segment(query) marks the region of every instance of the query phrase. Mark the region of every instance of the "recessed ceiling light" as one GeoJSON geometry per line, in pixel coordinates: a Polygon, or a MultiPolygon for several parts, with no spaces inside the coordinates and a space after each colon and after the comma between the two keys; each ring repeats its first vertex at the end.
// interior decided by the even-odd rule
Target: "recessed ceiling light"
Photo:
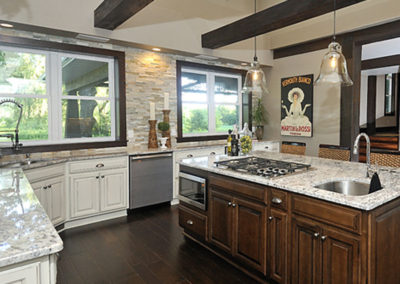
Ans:
{"type": "Polygon", "coordinates": [[[157,51],[158,52],[162,50],[159,48],[152,48],[153,51],[157,51]]]}
{"type": "Polygon", "coordinates": [[[12,24],[4,23],[0,23],[0,26],[8,28],[13,28],[14,26],[12,24]]]}

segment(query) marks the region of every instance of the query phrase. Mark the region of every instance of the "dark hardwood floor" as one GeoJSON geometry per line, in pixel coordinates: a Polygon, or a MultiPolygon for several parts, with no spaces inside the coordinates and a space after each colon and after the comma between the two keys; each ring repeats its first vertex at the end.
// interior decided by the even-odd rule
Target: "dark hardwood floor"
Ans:
{"type": "Polygon", "coordinates": [[[175,283],[256,283],[252,279],[194,242],[184,238],[178,225],[178,213],[176,207],[166,205],[133,212],[133,214],[126,217],[68,230],[60,234],[64,242],[64,249],[61,253],[58,263],[57,283],[175,283]]]}

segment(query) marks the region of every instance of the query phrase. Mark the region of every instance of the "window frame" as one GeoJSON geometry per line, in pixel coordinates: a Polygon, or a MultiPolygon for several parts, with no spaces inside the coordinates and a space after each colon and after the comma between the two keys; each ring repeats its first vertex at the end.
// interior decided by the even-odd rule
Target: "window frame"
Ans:
{"type": "MultiPolygon", "coordinates": [[[[117,91],[113,95],[115,99],[111,100],[111,85],[110,88],[110,101],[115,105],[110,107],[115,111],[111,119],[115,128],[114,137],[108,138],[67,138],[51,143],[47,140],[37,141],[32,141],[27,145],[16,151],[7,145],[0,144],[2,154],[7,154],[41,152],[84,149],[95,148],[118,147],[122,147],[127,145],[126,132],[126,112],[125,108],[126,104],[125,83],[125,52],[98,48],[40,40],[9,36],[0,35],[0,45],[8,49],[15,49],[19,51],[25,50],[36,53],[55,54],[61,59],[61,55],[67,55],[76,58],[97,58],[113,61],[115,64],[109,64],[109,76],[113,75],[114,88],[112,89],[117,91]],[[115,69],[110,74],[110,66],[115,69]]],[[[51,103],[51,95],[45,94],[48,96],[49,112],[54,111],[55,105],[51,103]]],[[[52,92],[56,90],[57,86],[48,86],[51,80],[46,80],[46,89],[52,92]]],[[[49,120],[49,139],[56,126],[49,120]]],[[[54,64],[47,64],[46,72],[54,72],[54,64]]],[[[58,70],[58,80],[61,80],[61,70],[58,70]]],[[[62,100],[63,97],[60,89],[60,99],[62,100]]],[[[58,114],[62,117],[62,112],[58,114]]],[[[57,107],[61,108],[61,105],[57,107]]]]}
{"type": "MultiPolygon", "coordinates": [[[[241,80],[237,83],[242,87],[245,80],[246,70],[237,69],[224,67],[207,65],[203,64],[177,60],[177,66],[176,70],[177,74],[177,143],[186,142],[202,141],[211,140],[219,140],[227,138],[227,134],[221,134],[217,132],[210,133],[210,132],[205,133],[187,134],[183,135],[182,118],[182,95],[181,78],[182,72],[191,72],[199,74],[206,74],[208,80],[209,74],[213,72],[213,83],[218,75],[235,78],[240,77],[241,80]]],[[[209,113],[209,119],[213,119],[215,125],[215,104],[212,100],[214,109],[210,110],[211,101],[209,101],[212,93],[214,96],[214,90],[210,91],[211,85],[215,87],[215,83],[207,86],[207,102],[209,113]]],[[[239,120],[242,125],[244,120],[242,95],[239,87],[239,93],[238,104],[228,104],[231,105],[239,105],[239,120]]],[[[249,111],[249,118],[246,119],[249,121],[249,127],[251,127],[251,111],[249,111]]],[[[251,93],[249,95],[247,104],[251,107],[251,93]]]]}
{"type": "Polygon", "coordinates": [[[385,94],[384,101],[384,116],[394,116],[396,111],[396,104],[395,106],[396,101],[395,86],[396,82],[395,77],[396,79],[396,73],[389,73],[391,74],[386,74],[384,75],[385,85],[384,96],[385,94]],[[390,96],[389,100],[391,101],[391,110],[392,111],[388,112],[387,111],[388,106],[387,97],[390,96]],[[391,76],[391,79],[390,86],[388,89],[388,86],[386,82],[389,75],[391,76]],[[389,90],[390,88],[390,93],[389,95],[389,90]]]}

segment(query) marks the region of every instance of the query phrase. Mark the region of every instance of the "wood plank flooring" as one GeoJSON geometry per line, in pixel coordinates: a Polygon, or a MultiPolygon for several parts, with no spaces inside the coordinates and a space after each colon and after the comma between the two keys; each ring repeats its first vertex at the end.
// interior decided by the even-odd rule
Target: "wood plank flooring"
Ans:
{"type": "Polygon", "coordinates": [[[243,273],[192,241],[184,238],[178,225],[178,212],[176,207],[166,205],[133,212],[130,216],[68,230],[60,234],[64,242],[64,249],[61,253],[58,263],[57,284],[71,283],[75,284],[82,283],[182,283],[257,283],[243,273]]]}

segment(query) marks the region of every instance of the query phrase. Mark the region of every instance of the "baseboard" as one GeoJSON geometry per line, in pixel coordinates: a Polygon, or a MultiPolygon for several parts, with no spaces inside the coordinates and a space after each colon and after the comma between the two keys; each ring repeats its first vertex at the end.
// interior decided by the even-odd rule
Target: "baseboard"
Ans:
{"type": "Polygon", "coordinates": [[[64,225],[64,228],[58,232],[63,231],[67,229],[73,228],[90,224],[108,220],[117,218],[127,216],[127,211],[128,210],[125,209],[118,211],[100,215],[84,218],[76,220],[67,221],[64,225]]]}

